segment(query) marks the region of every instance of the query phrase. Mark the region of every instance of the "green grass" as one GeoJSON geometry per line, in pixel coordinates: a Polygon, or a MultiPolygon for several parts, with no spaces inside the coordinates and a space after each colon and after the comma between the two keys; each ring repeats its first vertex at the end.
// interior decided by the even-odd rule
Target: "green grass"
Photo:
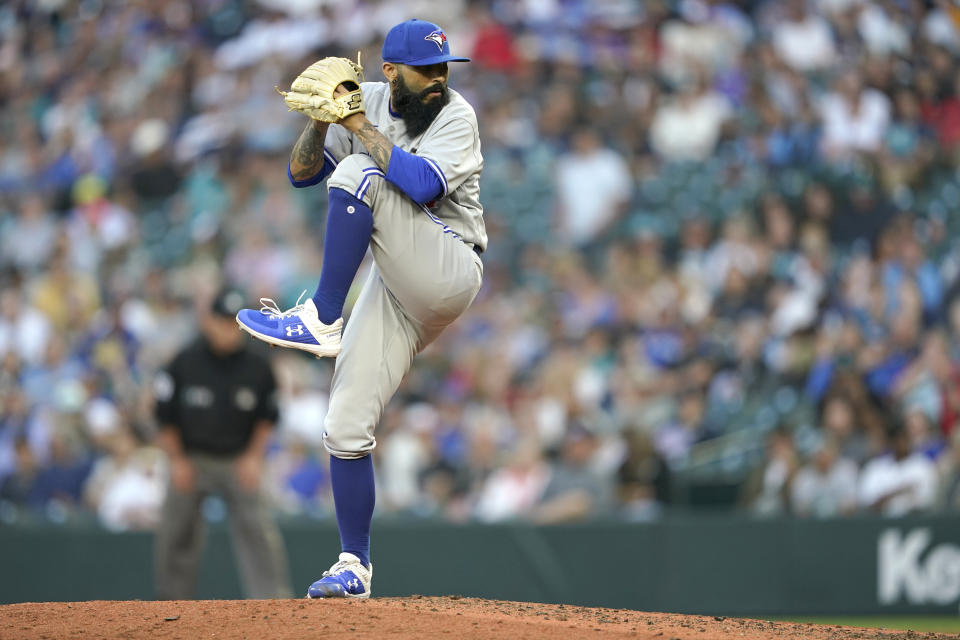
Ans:
{"type": "Polygon", "coordinates": [[[927,616],[921,617],[907,616],[812,616],[810,617],[800,617],[778,618],[785,621],[802,622],[830,625],[841,625],[859,627],[884,628],[888,630],[904,630],[960,633],[960,617],[952,616],[927,616]]]}

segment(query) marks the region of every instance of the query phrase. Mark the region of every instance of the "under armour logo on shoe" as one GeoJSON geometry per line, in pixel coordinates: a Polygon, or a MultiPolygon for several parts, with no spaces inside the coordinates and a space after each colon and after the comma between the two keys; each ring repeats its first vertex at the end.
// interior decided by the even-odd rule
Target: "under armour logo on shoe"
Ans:
{"type": "Polygon", "coordinates": [[[291,325],[284,328],[288,337],[291,337],[295,335],[304,335],[303,325],[299,324],[297,325],[291,325]]]}
{"type": "Polygon", "coordinates": [[[359,585],[359,580],[356,578],[353,579],[346,582],[348,588],[353,589],[357,588],[359,585]]]}

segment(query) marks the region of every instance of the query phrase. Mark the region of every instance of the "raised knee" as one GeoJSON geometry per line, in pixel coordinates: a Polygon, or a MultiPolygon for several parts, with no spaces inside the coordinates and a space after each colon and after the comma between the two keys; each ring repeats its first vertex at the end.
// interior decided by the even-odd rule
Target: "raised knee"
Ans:
{"type": "Polygon", "coordinates": [[[341,160],[329,177],[327,183],[330,188],[336,187],[344,190],[361,199],[370,192],[372,182],[384,178],[384,173],[369,156],[362,154],[352,154],[341,160]]]}

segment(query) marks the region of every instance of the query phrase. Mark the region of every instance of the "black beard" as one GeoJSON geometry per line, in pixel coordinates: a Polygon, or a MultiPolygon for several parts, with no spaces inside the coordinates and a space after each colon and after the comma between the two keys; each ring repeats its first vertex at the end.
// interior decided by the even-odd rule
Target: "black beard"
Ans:
{"type": "Polygon", "coordinates": [[[399,73],[392,84],[391,99],[392,107],[403,119],[408,137],[415,138],[425,131],[443,108],[448,104],[450,96],[446,86],[435,84],[416,94],[410,90],[399,73]],[[429,93],[440,90],[440,95],[427,102],[423,100],[429,93]]]}

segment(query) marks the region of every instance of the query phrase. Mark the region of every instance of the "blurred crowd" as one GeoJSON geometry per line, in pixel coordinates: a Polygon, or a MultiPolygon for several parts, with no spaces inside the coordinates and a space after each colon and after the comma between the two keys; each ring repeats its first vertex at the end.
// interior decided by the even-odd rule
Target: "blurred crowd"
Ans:
{"type": "MultiPolygon", "coordinates": [[[[492,522],[517,517],[545,523],[603,516],[650,521],[672,508],[724,503],[753,513],[824,517],[869,512],[891,515],[960,508],[960,6],[945,0],[452,0],[448,2],[352,0],[12,0],[0,11],[0,523],[35,518],[62,521],[92,513],[113,529],[152,528],[166,487],[167,462],[153,445],[153,376],[196,331],[198,311],[223,283],[291,305],[302,290],[312,291],[320,271],[325,190],[290,188],[285,171],[289,151],[304,122],[274,93],[317,57],[361,52],[369,80],[381,80],[379,46],[388,27],[414,15],[443,25],[453,49],[474,59],[451,67],[450,84],[477,108],[485,161],[481,193],[490,239],[483,290],[470,311],[422,354],[377,431],[378,513],[492,522]],[[703,491],[727,483],[732,492],[703,491]]],[[[280,513],[323,518],[331,513],[326,457],[319,443],[332,363],[273,351],[282,409],[263,481],[280,513]]]]}

